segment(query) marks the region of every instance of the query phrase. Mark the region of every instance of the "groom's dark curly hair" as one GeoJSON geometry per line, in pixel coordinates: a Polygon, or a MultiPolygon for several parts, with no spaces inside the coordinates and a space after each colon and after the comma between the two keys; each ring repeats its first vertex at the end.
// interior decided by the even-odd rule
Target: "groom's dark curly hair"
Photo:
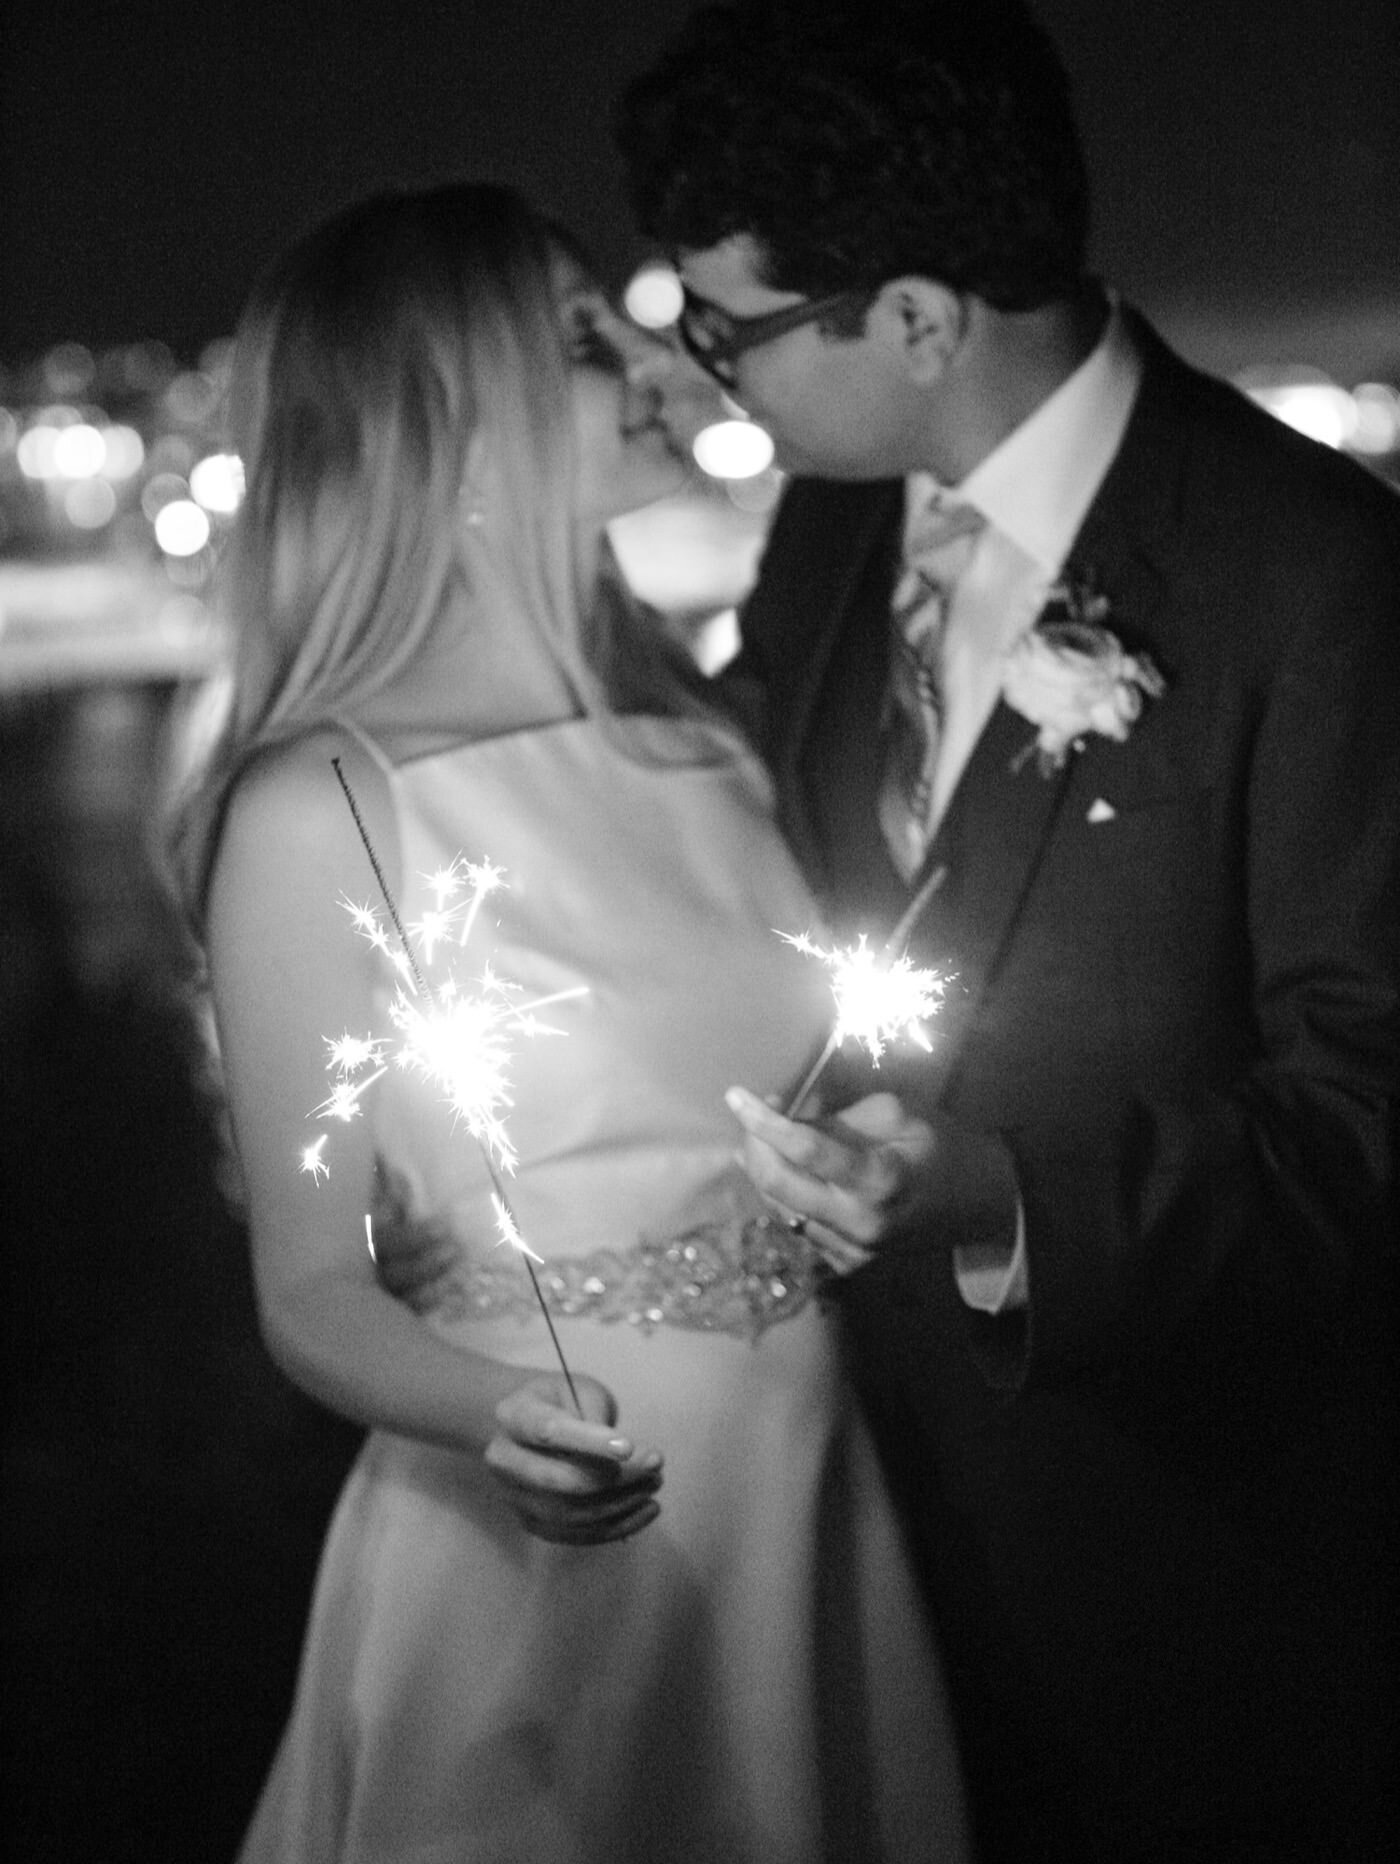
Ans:
{"type": "Polygon", "coordinates": [[[764,281],[776,288],[814,295],[868,287],[909,272],[929,276],[1005,310],[1026,310],[1074,292],[1084,276],[1089,194],[1066,73],[1049,38],[1015,0],[738,0],[701,8],[656,66],[626,89],[617,110],[616,129],[640,229],[668,251],[703,250],[733,235],[750,234],[762,248],[764,281]]]}

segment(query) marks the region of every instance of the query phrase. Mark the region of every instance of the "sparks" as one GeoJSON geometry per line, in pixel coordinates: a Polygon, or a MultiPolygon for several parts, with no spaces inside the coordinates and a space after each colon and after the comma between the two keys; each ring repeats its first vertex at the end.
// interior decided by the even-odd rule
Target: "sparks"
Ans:
{"type": "MultiPolygon", "coordinates": [[[[527,1246],[506,1197],[501,1175],[513,1173],[517,1158],[504,1122],[512,1102],[509,1085],[510,1037],[561,1034],[534,1014],[543,1006],[586,994],[585,987],[561,990],[522,1003],[520,987],[501,980],[486,965],[472,989],[451,974],[430,986],[425,971],[437,947],[454,934],[459,949],[466,945],[484,899],[504,885],[504,872],[489,861],[471,863],[461,857],[424,878],[437,906],[409,929],[403,925],[339,759],[331,762],[379,887],[398,941],[392,944],[376,911],[342,895],[339,902],[349,914],[355,930],[393,965],[399,980],[387,1014],[399,1039],[349,1036],[327,1040],[333,1090],[312,1117],[355,1118],[364,1094],[391,1064],[410,1070],[442,1090],[445,1104],[478,1145],[489,1177],[500,1240],[511,1245],[522,1257],[577,1411],[583,1411],[534,1267],[543,1260],[527,1246]]],[[[302,1154],[302,1167],[316,1177],[328,1175],[323,1135],[302,1154]]],[[[374,1254],[373,1229],[366,1215],[366,1238],[374,1254]]]]}
{"type": "Polygon", "coordinates": [[[351,1075],[366,1066],[377,1064],[381,1057],[383,1044],[372,1037],[358,1037],[346,1032],[340,1039],[326,1041],[330,1052],[328,1066],[341,1075],[351,1075]]]}
{"type": "Polygon", "coordinates": [[[459,934],[459,945],[465,946],[473,928],[482,903],[487,896],[504,885],[503,872],[488,861],[477,863],[467,863],[466,868],[469,878],[472,896],[459,934]]]}
{"type": "Polygon", "coordinates": [[[314,1182],[329,1176],[329,1168],[321,1155],[330,1135],[322,1134],[313,1143],[302,1149],[300,1169],[310,1175],[314,1182]]]}
{"type": "Polygon", "coordinates": [[[889,1043],[903,1036],[929,1052],[932,1046],[925,1020],[937,1012],[947,981],[933,970],[915,969],[906,953],[890,960],[869,948],[863,935],[853,948],[824,950],[806,934],[778,934],[805,955],[818,959],[831,973],[831,986],[837,1009],[834,1034],[837,1045],[853,1037],[865,1047],[876,1066],[889,1043]]]}
{"type": "Polygon", "coordinates": [[[517,1159],[504,1125],[504,1114],[511,1104],[507,1071],[511,1053],[505,1036],[515,1019],[506,988],[497,986],[476,997],[455,992],[425,1007],[399,990],[389,1008],[390,1018],[402,1039],[394,1060],[440,1088],[453,1114],[484,1147],[501,1170],[512,1173],[517,1159]]]}
{"type": "Polygon", "coordinates": [[[376,948],[387,955],[391,954],[389,939],[376,914],[369,906],[352,901],[348,896],[342,895],[338,902],[350,916],[356,930],[376,948]]]}
{"type": "Polygon", "coordinates": [[[497,1246],[508,1244],[538,1266],[543,1266],[543,1259],[533,1251],[522,1236],[513,1213],[502,1196],[494,1191],[491,1195],[500,1234],[497,1246]]]}
{"type": "Polygon", "coordinates": [[[450,911],[441,910],[425,914],[420,921],[410,924],[409,930],[418,945],[425,963],[431,964],[436,946],[445,939],[452,930],[453,915],[450,911]]]}
{"type": "Polygon", "coordinates": [[[340,1080],[334,1083],[331,1093],[312,1113],[311,1117],[324,1117],[336,1119],[346,1123],[357,1117],[360,1111],[360,1099],[367,1089],[388,1070],[382,1065],[370,1076],[359,1082],[340,1080]]]}
{"type": "Polygon", "coordinates": [[[826,1066],[848,1038],[855,1037],[866,1049],[876,1067],[888,1043],[904,1037],[929,1052],[933,1046],[925,1022],[937,1011],[950,978],[932,970],[915,968],[903,948],[918,917],[944,880],[946,868],[932,871],[879,951],[871,952],[863,935],[853,948],[828,950],[815,943],[807,933],[777,935],[804,955],[816,958],[830,971],[837,1015],[826,1043],[783,1110],[791,1118],[809,1096],[826,1066]]]}
{"type": "MultiPolygon", "coordinates": [[[[441,1088],[444,1102],[470,1135],[481,1143],[496,1170],[513,1173],[517,1159],[505,1125],[505,1115],[512,1104],[508,1077],[512,1038],[563,1034],[536,1014],[544,1006],[586,995],[586,987],[565,989],[524,1001],[520,988],[501,979],[487,964],[469,985],[450,974],[429,989],[413,953],[392,949],[375,912],[344,900],[356,929],[392,964],[399,980],[387,1012],[397,1038],[349,1034],[327,1040],[328,1070],[334,1076],[329,1096],[309,1116],[349,1121],[358,1116],[365,1093],[394,1064],[441,1088]]],[[[461,862],[443,873],[476,871],[472,864],[461,862]]],[[[493,887],[501,884],[500,870],[489,869],[493,887]]]]}
{"type": "Polygon", "coordinates": [[[474,863],[459,857],[446,867],[423,876],[437,902],[437,908],[408,929],[427,962],[431,962],[435,945],[454,936],[459,947],[464,947],[469,940],[483,901],[504,885],[504,871],[488,860],[474,863]],[[462,902],[456,897],[465,891],[468,897],[462,902]]]}

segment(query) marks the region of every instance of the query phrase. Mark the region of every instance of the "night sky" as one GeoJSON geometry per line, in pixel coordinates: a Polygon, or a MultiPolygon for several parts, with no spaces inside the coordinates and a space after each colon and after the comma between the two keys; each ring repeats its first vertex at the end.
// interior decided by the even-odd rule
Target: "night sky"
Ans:
{"type": "MultiPolygon", "coordinates": [[[[613,277],[641,253],[630,236],[606,111],[621,81],[648,61],[690,9],[692,0],[340,0],[246,0],[198,7],[162,0],[8,0],[0,129],[0,359],[17,361],[55,342],[164,338],[185,359],[230,328],[251,276],[290,235],[348,198],[383,184],[469,174],[514,182],[579,227],[613,277]]],[[[1250,361],[1310,361],[1348,379],[1400,371],[1400,6],[1393,0],[1040,0],[1076,81],[1097,202],[1096,262],[1196,359],[1226,370],[1250,361]]]]}

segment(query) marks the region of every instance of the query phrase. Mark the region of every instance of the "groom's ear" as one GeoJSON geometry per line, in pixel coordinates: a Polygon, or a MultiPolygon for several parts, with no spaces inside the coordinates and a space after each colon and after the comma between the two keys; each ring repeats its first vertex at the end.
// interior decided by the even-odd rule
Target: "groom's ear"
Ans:
{"type": "Polygon", "coordinates": [[[867,332],[880,338],[898,358],[911,382],[924,387],[940,379],[963,339],[968,323],[966,303],[961,295],[938,281],[919,275],[906,275],[886,282],[867,316],[867,332]]]}

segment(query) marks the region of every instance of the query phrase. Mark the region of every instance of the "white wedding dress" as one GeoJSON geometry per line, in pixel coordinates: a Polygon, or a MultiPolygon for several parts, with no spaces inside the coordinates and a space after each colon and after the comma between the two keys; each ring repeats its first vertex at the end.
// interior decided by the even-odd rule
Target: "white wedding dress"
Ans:
{"type": "MultiPolygon", "coordinates": [[[[738,1132],[721,1099],[731,1081],[776,1093],[796,1080],[825,1032],[826,976],[774,935],[811,924],[812,902],[772,823],[763,768],[743,753],[706,767],[642,761],[585,719],[415,760],[390,772],[402,841],[400,917],[411,924],[433,903],[425,878],[460,856],[499,864],[507,884],[485,904],[464,958],[537,996],[587,986],[544,1014],[558,1031],[515,1045],[509,1133],[520,1159],[509,1197],[525,1239],[541,1257],[567,1363],[602,1380],[618,1398],[621,1427],[666,1455],[660,1520],[626,1543],[580,1550],[526,1535],[478,1459],[371,1432],[339,1503],[324,1551],[291,1721],[241,1855],[244,1864],[919,1864],[967,1857],[957,1755],[937,1665],[889,1501],[837,1365],[831,1319],[811,1294],[810,1267],[782,1225],[762,1226],[760,1204],[733,1161],[738,1132]]],[[[461,1265],[427,1322],[455,1341],[525,1367],[557,1364],[520,1258],[497,1241],[480,1154],[430,1089],[394,1069],[376,1088],[370,1115],[399,1200],[459,1241],[461,1265]]],[[[698,727],[636,718],[620,728],[639,749],[698,727]]]]}

